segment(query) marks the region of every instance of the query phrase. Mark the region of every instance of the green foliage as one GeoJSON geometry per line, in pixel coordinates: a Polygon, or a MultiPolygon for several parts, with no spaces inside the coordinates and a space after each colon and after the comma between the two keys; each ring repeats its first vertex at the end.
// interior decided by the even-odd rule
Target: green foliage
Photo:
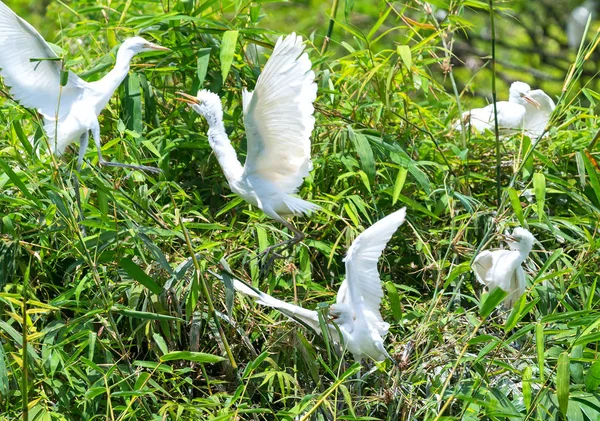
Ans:
{"type": "MultiPolygon", "coordinates": [[[[136,59],[129,76],[101,115],[103,154],[110,160],[158,166],[164,171],[161,176],[98,166],[96,152],[89,148],[83,170],[75,175],[76,153],[52,158],[37,115],[12,102],[3,86],[0,111],[0,419],[52,420],[341,419],[431,420],[448,419],[596,420],[600,415],[598,350],[600,318],[597,284],[600,277],[600,192],[595,108],[600,95],[585,72],[594,62],[594,39],[573,61],[570,74],[553,68],[543,87],[560,98],[546,137],[537,141],[517,135],[501,140],[501,178],[496,178],[495,138],[489,133],[458,133],[449,128],[459,115],[462,86],[490,93],[492,76],[484,63],[476,72],[451,64],[454,37],[478,33],[489,24],[489,3],[471,0],[430,2],[451,12],[439,21],[422,2],[365,2],[194,0],[160,2],[113,0],[107,6],[88,0],[49,3],[48,11],[17,9],[64,51],[68,66],[89,81],[101,78],[113,64],[116,44],[137,32],[173,50],[136,59]],[[288,236],[280,225],[232,195],[206,139],[206,122],[174,99],[176,92],[209,89],[223,97],[226,129],[243,162],[245,144],[240,88],[252,89],[279,31],[303,33],[319,86],[313,146],[314,169],[299,194],[325,208],[321,213],[295,222],[308,238],[260,279],[256,253],[288,236]],[[353,239],[372,223],[405,204],[409,220],[387,246],[380,267],[386,293],[381,312],[392,325],[386,344],[395,361],[357,366],[331,342],[240,296],[231,297],[229,273],[219,277],[226,262],[235,275],[262,290],[310,308],[333,298],[344,274],[343,255],[353,239]],[[518,224],[529,228],[539,241],[526,265],[528,292],[509,314],[495,306],[504,297],[497,291],[484,296],[468,267],[478,251],[499,244],[496,234],[518,224]],[[72,175],[79,177],[85,220],[79,225],[72,175]],[[330,43],[323,43],[332,17],[330,43]]],[[[496,24],[500,54],[499,80],[531,76],[505,66],[512,61],[535,67],[535,57],[503,48],[519,12],[529,23],[534,1],[497,4],[496,24]]],[[[488,54],[489,39],[477,39],[476,47],[488,54]]],[[[561,29],[554,24],[543,36],[550,36],[561,29]]],[[[524,38],[525,29],[518,27],[513,38],[524,38]]]]}

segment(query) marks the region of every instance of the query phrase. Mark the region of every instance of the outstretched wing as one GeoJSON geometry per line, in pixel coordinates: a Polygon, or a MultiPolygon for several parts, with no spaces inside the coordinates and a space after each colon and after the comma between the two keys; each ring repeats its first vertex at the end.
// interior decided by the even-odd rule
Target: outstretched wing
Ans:
{"type": "Polygon", "coordinates": [[[354,310],[357,318],[375,316],[381,336],[385,335],[390,325],[384,322],[379,311],[379,308],[383,294],[378,269],[378,261],[384,249],[396,230],[405,221],[406,208],[402,208],[377,222],[356,238],[349,249],[345,258],[346,266],[346,279],[338,293],[343,295],[337,298],[350,305],[354,310]]]}
{"type": "Polygon", "coordinates": [[[308,310],[298,306],[284,302],[258,290],[236,279],[233,279],[233,286],[237,291],[253,298],[259,304],[277,309],[278,310],[290,318],[296,321],[306,325],[320,334],[321,332],[319,325],[318,313],[316,311],[308,310]]]}
{"type": "Polygon", "coordinates": [[[54,118],[59,110],[59,116],[68,113],[72,104],[80,95],[85,82],[70,71],[67,85],[61,89],[60,83],[61,61],[39,33],[28,23],[15,14],[10,8],[0,1],[0,73],[14,98],[26,107],[36,109],[46,117],[50,119],[54,118]]]}
{"type": "Polygon", "coordinates": [[[316,98],[317,88],[308,55],[303,52],[302,37],[292,34],[283,39],[279,38],[272,54],[259,77],[254,92],[243,91],[244,122],[247,136],[248,151],[244,169],[246,175],[257,175],[272,182],[284,193],[295,193],[312,167],[310,159],[310,136],[314,127],[313,102],[316,98]]]}

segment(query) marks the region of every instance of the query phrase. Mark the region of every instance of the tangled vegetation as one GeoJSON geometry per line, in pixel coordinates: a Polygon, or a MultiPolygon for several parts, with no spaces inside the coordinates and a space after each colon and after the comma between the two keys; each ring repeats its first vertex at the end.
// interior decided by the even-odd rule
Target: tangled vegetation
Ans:
{"type": "Polygon", "coordinates": [[[110,160],[161,167],[161,175],[98,166],[96,152],[89,148],[83,170],[76,174],[76,151],[55,159],[48,151],[39,116],[13,102],[7,89],[0,84],[0,419],[63,420],[288,420],[373,419],[396,420],[596,420],[600,419],[598,344],[600,340],[600,180],[595,71],[597,35],[590,37],[578,53],[566,51],[563,29],[552,18],[566,15],[567,1],[556,6],[526,1],[437,0],[432,2],[224,0],[87,0],[28,2],[3,0],[62,50],[67,66],[86,80],[98,80],[113,65],[117,44],[129,35],[140,34],[171,49],[170,53],[137,58],[129,75],[100,117],[104,155],[110,160]],[[202,86],[222,96],[227,130],[239,155],[246,151],[240,89],[252,89],[278,34],[294,31],[304,36],[319,86],[312,143],[313,170],[298,194],[324,208],[320,213],[293,221],[308,237],[261,277],[256,253],[289,236],[278,224],[231,193],[206,138],[206,122],[174,98],[177,91],[194,92],[202,86]],[[276,296],[310,308],[333,297],[344,275],[343,256],[353,239],[372,223],[405,205],[409,218],[387,246],[379,268],[386,292],[381,313],[392,326],[385,343],[395,361],[358,365],[319,336],[225,288],[232,275],[276,296]],[[545,89],[558,102],[546,135],[537,142],[521,135],[497,139],[493,133],[460,133],[450,128],[462,111],[490,99],[495,84],[498,99],[506,99],[508,83],[520,79],[545,89]],[[512,311],[493,309],[503,296],[483,294],[469,267],[477,251],[501,245],[498,235],[515,226],[527,227],[539,241],[525,264],[528,290],[512,311]],[[72,177],[79,178],[85,219],[79,224],[72,177]],[[494,10],[495,32],[490,30],[490,4],[494,10]],[[432,6],[449,11],[441,20],[432,6]]]}

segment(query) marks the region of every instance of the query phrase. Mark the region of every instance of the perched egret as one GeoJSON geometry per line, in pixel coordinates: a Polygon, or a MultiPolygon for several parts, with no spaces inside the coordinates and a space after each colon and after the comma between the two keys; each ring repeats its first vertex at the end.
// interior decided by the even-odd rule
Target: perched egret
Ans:
{"type": "Polygon", "coordinates": [[[99,81],[87,83],[69,70],[68,77],[63,78],[63,63],[50,46],[35,29],[0,1],[0,73],[14,98],[25,107],[36,109],[44,118],[44,129],[49,139],[52,151],[58,155],[62,154],[68,146],[76,140],[80,142],[78,165],[80,169],[87,148],[90,130],[97,148],[100,165],[123,167],[155,172],[161,172],[157,168],[124,164],[116,162],[107,162],[102,158],[98,116],[128,73],[132,58],[139,53],[149,51],[168,51],[169,49],[152,43],[140,37],[129,38],[119,47],[115,67],[99,81]]]}
{"type": "MultiPolygon", "coordinates": [[[[338,291],[336,303],[329,307],[329,317],[338,327],[346,347],[357,361],[367,357],[380,361],[390,357],[384,346],[384,340],[390,325],[383,320],[379,310],[383,292],[377,266],[381,253],[396,230],[405,220],[406,208],[402,208],[377,222],[356,238],[349,249],[345,258],[346,276],[338,291]]],[[[318,313],[280,300],[255,289],[240,281],[234,280],[234,289],[255,299],[257,303],[277,309],[287,316],[311,328],[320,333],[318,313]]],[[[329,323],[328,327],[333,339],[340,343],[338,331],[333,324],[329,323]]]]}
{"type": "Polygon", "coordinates": [[[310,157],[310,136],[315,124],[313,102],[316,98],[317,88],[308,55],[303,52],[302,38],[293,33],[287,37],[278,39],[273,52],[257,81],[254,92],[243,91],[243,104],[244,122],[247,139],[247,156],[243,166],[239,161],[225,130],[221,100],[217,95],[205,90],[199,91],[196,97],[182,93],[180,100],[189,103],[194,111],[203,116],[208,122],[208,140],[222,168],[231,190],[275,220],[283,224],[294,233],[293,239],[269,247],[268,251],[283,245],[290,245],[300,241],[306,236],[283,217],[294,214],[307,214],[321,208],[294,195],[312,168],[310,157]]]}
{"type": "Polygon", "coordinates": [[[596,13],[597,1],[595,0],[586,0],[583,4],[573,9],[569,15],[566,26],[567,41],[570,48],[576,52],[578,50],[585,35],[585,30],[590,16],[593,18],[596,13]]]}
{"type": "Polygon", "coordinates": [[[505,236],[510,250],[487,250],[482,252],[474,259],[472,268],[478,281],[487,287],[490,291],[498,287],[507,292],[508,294],[504,301],[505,308],[512,308],[518,299],[524,294],[526,286],[526,278],[525,273],[521,265],[527,258],[532,248],[535,239],[529,231],[523,228],[518,227],[513,230],[512,235],[505,236]]]}
{"type": "MultiPolygon", "coordinates": [[[[524,129],[526,109],[525,105],[531,105],[535,107],[539,107],[537,101],[530,96],[531,89],[529,85],[523,82],[513,82],[510,88],[508,101],[500,101],[496,103],[498,124],[499,130],[501,134],[507,134],[524,129]]],[[[490,104],[485,107],[467,111],[462,114],[462,120],[478,131],[494,130],[494,104],[490,104]]],[[[453,126],[456,130],[462,130],[460,121],[453,126]]]]}

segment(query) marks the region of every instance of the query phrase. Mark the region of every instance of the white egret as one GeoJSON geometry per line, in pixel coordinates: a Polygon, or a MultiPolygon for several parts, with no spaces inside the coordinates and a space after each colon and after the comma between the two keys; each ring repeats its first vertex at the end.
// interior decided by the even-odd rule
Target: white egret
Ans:
{"type": "Polygon", "coordinates": [[[293,33],[283,39],[279,38],[271,55],[257,81],[254,92],[249,92],[244,89],[242,93],[244,122],[247,139],[247,154],[244,166],[240,163],[228,137],[223,122],[223,111],[220,98],[215,94],[205,90],[199,91],[196,97],[182,93],[180,100],[189,103],[194,111],[203,116],[208,122],[208,139],[232,191],[292,231],[295,235],[292,239],[269,247],[266,252],[282,245],[290,245],[300,241],[306,236],[283,217],[290,215],[307,214],[321,208],[294,195],[312,168],[310,157],[310,136],[315,124],[313,102],[316,98],[317,88],[308,55],[303,52],[302,38],[293,33]]]}
{"type": "MultiPolygon", "coordinates": [[[[346,347],[357,361],[367,357],[380,361],[390,357],[384,346],[384,339],[389,329],[389,324],[383,320],[379,310],[383,292],[377,266],[383,250],[396,230],[405,220],[406,208],[402,208],[377,222],[357,237],[350,247],[344,260],[346,267],[346,278],[339,288],[336,301],[329,309],[329,317],[338,327],[346,347]]],[[[255,299],[258,304],[273,307],[292,319],[308,326],[320,333],[319,321],[317,311],[310,310],[282,301],[255,289],[240,281],[234,280],[234,289],[255,299]]],[[[328,327],[333,339],[340,344],[338,331],[333,324],[329,323],[328,327]]]]}
{"type": "Polygon", "coordinates": [[[526,286],[526,278],[525,273],[521,265],[527,258],[532,248],[535,239],[529,231],[523,228],[518,227],[513,230],[512,235],[505,236],[510,250],[487,250],[480,253],[473,261],[472,268],[478,281],[487,287],[490,291],[498,287],[507,292],[508,294],[504,301],[505,308],[512,308],[518,299],[524,294],[526,286]]]}
{"type": "Polygon", "coordinates": [[[585,35],[585,30],[589,19],[594,17],[597,5],[597,0],[586,0],[585,2],[571,11],[567,20],[566,27],[567,41],[570,48],[575,51],[578,50],[585,35]]]}
{"type": "Polygon", "coordinates": [[[100,165],[123,167],[155,172],[161,172],[157,168],[124,164],[115,162],[107,162],[102,158],[98,116],[128,73],[132,58],[139,53],[149,51],[168,51],[169,49],[152,43],[140,37],[129,38],[119,48],[114,68],[99,81],[87,83],[69,70],[67,80],[62,79],[65,86],[61,86],[61,76],[63,76],[63,63],[50,46],[33,27],[0,1],[0,74],[15,100],[25,107],[36,109],[44,118],[44,129],[49,139],[52,151],[59,156],[74,141],[79,140],[80,146],[78,161],[78,168],[80,168],[87,148],[90,130],[96,145],[100,165]]]}
{"type": "MultiPolygon", "coordinates": [[[[529,85],[523,82],[512,82],[509,92],[509,101],[500,101],[496,103],[498,124],[499,130],[501,134],[507,134],[524,129],[526,109],[525,105],[531,105],[539,108],[537,101],[530,96],[531,89],[529,85]]],[[[464,112],[461,117],[463,121],[478,131],[482,131],[489,130],[494,131],[494,105],[490,104],[485,107],[464,112]]],[[[463,130],[459,121],[454,125],[454,129],[463,130]]]]}

